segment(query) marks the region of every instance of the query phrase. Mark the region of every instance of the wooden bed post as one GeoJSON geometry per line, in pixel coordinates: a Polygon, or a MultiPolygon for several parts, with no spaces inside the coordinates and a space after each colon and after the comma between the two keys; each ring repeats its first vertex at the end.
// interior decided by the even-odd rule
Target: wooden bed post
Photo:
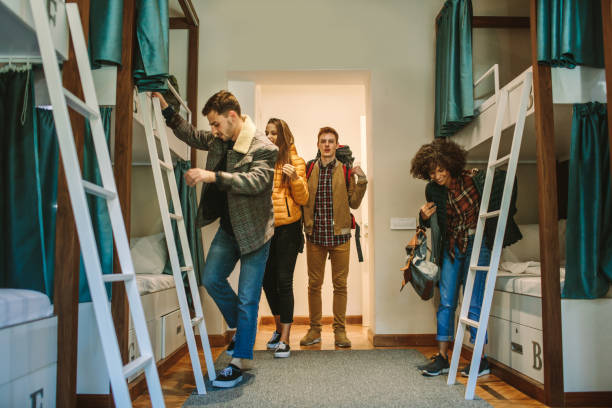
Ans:
{"type": "MultiPolygon", "coordinates": [[[[72,408],[76,406],[77,355],[80,249],[62,161],[60,159],[58,171],[56,234],[54,285],[54,311],[58,318],[58,336],[56,406],[72,408]]],[[[83,98],[75,56],[74,49],[70,41],[69,46],[69,59],[64,63],[62,73],[62,80],[64,87],[79,97],[83,98]]],[[[76,147],[80,162],[82,163],[85,126],[84,117],[70,110],[70,119],[76,147]]],[[[86,40],[88,35],[89,19],[89,0],[68,0],[67,3],[77,3],[81,16],[86,40]]]]}
{"type": "Polygon", "coordinates": [[[551,67],[537,64],[537,0],[531,0],[530,25],[535,113],[537,161],[539,192],[538,204],[541,269],[543,341],[544,365],[544,392],[545,404],[556,407],[564,405],[563,359],[561,317],[560,282],[560,265],[559,254],[557,189],[552,92],[551,67]]]}
{"type": "MultiPolygon", "coordinates": [[[[601,0],[603,35],[603,42],[605,65],[607,89],[609,94],[612,82],[612,7],[611,0],[601,0]]],[[[607,96],[608,129],[610,148],[610,170],[612,175],[612,124],[610,124],[610,118],[612,118],[612,108],[610,104],[611,100],[607,96]]]]}
{"type": "MultiPolygon", "coordinates": [[[[198,81],[198,61],[199,39],[199,26],[197,25],[189,28],[188,70],[188,75],[187,82],[188,86],[187,93],[187,103],[192,113],[191,120],[192,124],[197,127],[197,120],[199,113],[197,109],[198,81]]],[[[193,168],[197,167],[197,149],[191,148],[191,167],[193,168]]]]}
{"type": "MultiPolygon", "coordinates": [[[[134,19],[135,15],[135,0],[124,0],[122,37],[123,39],[121,60],[122,64],[117,71],[115,122],[114,174],[125,225],[127,236],[130,237],[131,185],[133,121],[133,100],[134,82],[132,72],[132,56],[134,47],[135,35],[134,19]]],[[[113,283],[111,306],[114,323],[121,355],[124,363],[128,362],[129,308],[123,282],[113,283]]],[[[114,273],[122,273],[116,255],[114,261],[114,273]]]]}

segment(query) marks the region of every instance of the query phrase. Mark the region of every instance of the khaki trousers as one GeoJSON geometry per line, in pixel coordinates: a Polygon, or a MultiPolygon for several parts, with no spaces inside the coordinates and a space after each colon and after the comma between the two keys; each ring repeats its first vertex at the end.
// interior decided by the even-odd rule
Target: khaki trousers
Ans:
{"type": "Polygon", "coordinates": [[[324,280],[325,264],[329,253],[331,259],[333,290],[333,307],[334,321],[333,325],[334,331],[338,329],[345,329],[346,321],[347,293],[347,281],[349,269],[350,245],[350,240],[345,243],[335,247],[325,247],[317,245],[307,241],[306,249],[308,273],[309,282],[308,287],[308,292],[310,323],[311,328],[317,330],[321,330],[322,309],[321,288],[324,280]]]}

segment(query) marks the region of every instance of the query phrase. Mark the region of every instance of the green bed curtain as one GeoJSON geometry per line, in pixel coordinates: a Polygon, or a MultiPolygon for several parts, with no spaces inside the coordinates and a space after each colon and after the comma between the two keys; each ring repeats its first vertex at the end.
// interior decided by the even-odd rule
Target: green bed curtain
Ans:
{"type": "Polygon", "coordinates": [[[89,54],[93,69],[106,65],[121,65],[123,16],[123,0],[90,0],[89,39],[89,54]]]}
{"type": "Polygon", "coordinates": [[[470,0],[448,0],[444,5],[437,22],[436,43],[436,71],[435,94],[435,137],[447,137],[454,134],[474,118],[473,78],[472,65],[472,5],[470,0]]]}
{"type": "MultiPolygon", "coordinates": [[[[105,199],[89,194],[88,193],[87,199],[101,263],[102,274],[113,274],[113,241],[112,230],[105,199]]],[[[85,135],[83,153],[82,175],[84,179],[98,185],[102,184],[92,137],[88,120],[85,126],[85,135]]],[[[91,298],[84,267],[83,261],[81,256],[80,268],[79,289],[79,302],[90,302],[91,298]]],[[[111,121],[112,107],[101,107],[100,110],[107,143],[110,144],[111,121]]],[[[111,284],[107,283],[106,288],[110,300],[111,288],[111,284]]]]}
{"type": "MultiPolygon", "coordinates": [[[[191,167],[190,161],[185,161],[179,159],[174,167],[174,171],[185,224],[196,278],[198,285],[202,283],[202,276],[204,269],[204,255],[201,230],[195,227],[197,211],[197,204],[196,191],[194,187],[189,187],[185,181],[184,175],[191,167]]],[[[177,224],[173,222],[173,230],[178,252],[180,265],[185,266],[181,247],[177,224]]],[[[169,260],[168,259],[163,273],[172,274],[172,268],[169,260]]],[[[187,279],[186,274],[182,274],[186,285],[187,287],[187,279]]],[[[170,211],[173,211],[172,203],[170,203],[170,211]]]]}
{"type": "Polygon", "coordinates": [[[594,102],[574,105],[569,171],[568,212],[566,235],[566,274],[562,297],[567,298],[580,299],[601,297],[606,294],[612,281],[612,187],[610,170],[607,108],[606,104],[594,102]]]}
{"type": "Polygon", "coordinates": [[[604,67],[601,2],[597,0],[538,0],[537,30],[538,42],[538,61],[557,67],[573,68],[577,65],[583,65],[600,68],[604,67]]]}
{"type": "Polygon", "coordinates": [[[166,80],[169,74],[169,25],[168,0],[136,0],[136,9],[137,50],[134,54],[134,69],[133,73],[136,84],[140,92],[151,91],[162,91],[167,89],[166,80]]]}
{"type": "Polygon", "coordinates": [[[0,200],[0,263],[0,287],[36,290],[45,293],[51,298],[53,294],[53,260],[46,257],[53,252],[46,247],[46,237],[54,235],[53,220],[45,220],[44,216],[49,212],[53,213],[52,197],[42,196],[53,191],[53,185],[42,186],[41,179],[47,182],[46,171],[53,172],[53,168],[45,168],[40,165],[53,167],[53,152],[41,150],[46,148],[53,149],[53,145],[45,140],[39,145],[31,66],[21,69],[2,70],[0,78],[1,180],[2,196],[0,200]],[[41,152],[44,160],[39,160],[41,152]]]}

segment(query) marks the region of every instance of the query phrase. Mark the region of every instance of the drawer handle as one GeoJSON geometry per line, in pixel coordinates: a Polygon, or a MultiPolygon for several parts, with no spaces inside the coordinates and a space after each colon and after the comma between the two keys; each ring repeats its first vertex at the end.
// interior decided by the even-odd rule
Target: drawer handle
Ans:
{"type": "Polygon", "coordinates": [[[180,325],[178,325],[176,329],[176,333],[177,335],[181,333],[182,326],[180,325]]]}
{"type": "Polygon", "coordinates": [[[511,342],[511,349],[512,351],[522,355],[523,353],[523,349],[522,345],[514,342],[511,342]]]}
{"type": "Polygon", "coordinates": [[[30,394],[31,406],[33,408],[38,408],[43,406],[44,390],[45,389],[41,388],[30,394]]]}

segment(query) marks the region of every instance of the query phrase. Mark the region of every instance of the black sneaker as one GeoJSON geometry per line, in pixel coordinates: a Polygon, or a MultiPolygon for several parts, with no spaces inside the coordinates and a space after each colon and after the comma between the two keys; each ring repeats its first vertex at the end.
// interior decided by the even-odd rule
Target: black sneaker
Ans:
{"type": "MultiPolygon", "coordinates": [[[[478,374],[478,377],[485,375],[490,374],[490,367],[488,361],[486,357],[483,357],[480,362],[478,374]]],[[[461,369],[461,375],[464,377],[469,377],[469,373],[471,364],[470,364],[461,369]]]]}
{"type": "Polygon", "coordinates": [[[233,356],[235,345],[235,334],[232,339],[228,345],[226,351],[225,351],[229,356],[233,356]]]}
{"type": "Polygon", "coordinates": [[[417,368],[419,371],[423,371],[423,369],[427,367],[435,358],[437,354],[436,354],[429,357],[429,362],[424,364],[418,365],[417,368]]]}
{"type": "Polygon", "coordinates": [[[271,338],[268,342],[267,345],[267,349],[271,350],[275,349],[278,345],[281,337],[281,334],[276,331],[274,331],[271,338]]]}
{"type": "Polygon", "coordinates": [[[422,367],[421,371],[423,375],[428,377],[439,376],[437,375],[448,373],[449,369],[449,364],[448,359],[444,357],[439,353],[432,358],[432,362],[422,367]]]}
{"type": "Polygon", "coordinates": [[[219,372],[216,379],[212,382],[212,386],[224,388],[229,388],[233,387],[243,380],[241,369],[236,366],[230,363],[226,368],[219,372]]]}
{"type": "Polygon", "coordinates": [[[274,353],[274,357],[277,358],[285,358],[290,356],[290,346],[286,343],[282,341],[279,341],[275,349],[274,353]]]}

